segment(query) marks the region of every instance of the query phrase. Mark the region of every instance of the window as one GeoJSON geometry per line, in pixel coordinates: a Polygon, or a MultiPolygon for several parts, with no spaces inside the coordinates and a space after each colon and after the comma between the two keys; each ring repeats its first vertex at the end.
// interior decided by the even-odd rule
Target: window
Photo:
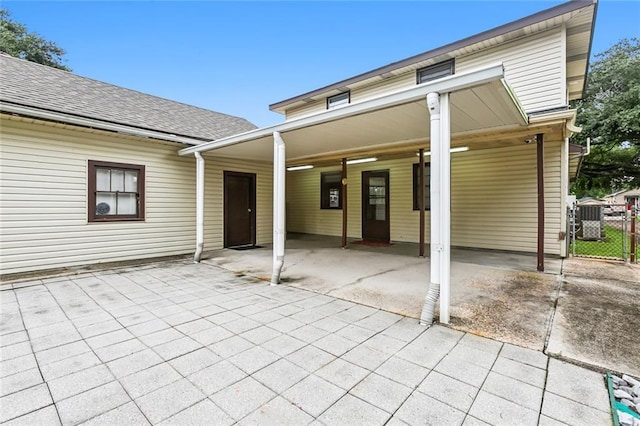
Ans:
{"type": "MultiPolygon", "coordinates": [[[[417,164],[413,164],[413,210],[419,210],[420,206],[419,205],[419,164],[415,163],[417,164]]],[[[430,210],[430,163],[425,163],[424,179],[425,191],[424,189],[425,205],[425,210],[430,210]]]]}
{"type": "Polygon", "coordinates": [[[329,97],[327,97],[327,109],[331,109],[341,105],[345,105],[350,103],[350,91],[346,91],[348,92],[340,93],[340,94],[329,97]]]}
{"type": "Polygon", "coordinates": [[[339,170],[335,172],[325,172],[321,173],[321,209],[342,209],[342,174],[339,170]]]}
{"type": "Polygon", "coordinates": [[[88,165],[88,218],[89,222],[144,220],[144,191],[145,167],[141,165],[135,165],[95,161],[89,160],[88,165]]]}
{"type": "Polygon", "coordinates": [[[417,70],[417,84],[420,84],[454,74],[454,59],[450,60],[433,65],[417,70]]]}

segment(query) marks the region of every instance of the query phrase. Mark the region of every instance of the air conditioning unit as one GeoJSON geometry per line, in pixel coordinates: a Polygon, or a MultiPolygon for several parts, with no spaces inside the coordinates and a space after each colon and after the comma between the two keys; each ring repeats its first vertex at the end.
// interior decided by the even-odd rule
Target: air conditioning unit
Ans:
{"type": "Polygon", "coordinates": [[[582,236],[584,240],[601,240],[601,225],[600,221],[583,220],[582,223],[582,236]]]}

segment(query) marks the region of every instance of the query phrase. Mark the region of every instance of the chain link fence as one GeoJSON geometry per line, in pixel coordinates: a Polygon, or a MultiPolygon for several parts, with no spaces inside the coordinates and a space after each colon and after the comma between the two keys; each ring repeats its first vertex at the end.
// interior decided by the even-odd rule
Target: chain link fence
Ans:
{"type": "Polygon", "coordinates": [[[570,253],[574,256],[599,258],[626,261],[638,264],[638,247],[640,243],[640,227],[636,204],[617,204],[585,203],[576,205],[569,211],[568,220],[568,232],[570,236],[570,253]]]}

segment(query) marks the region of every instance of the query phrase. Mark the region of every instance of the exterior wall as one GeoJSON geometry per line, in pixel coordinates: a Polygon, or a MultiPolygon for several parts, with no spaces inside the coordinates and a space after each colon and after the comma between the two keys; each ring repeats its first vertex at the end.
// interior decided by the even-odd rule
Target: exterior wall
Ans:
{"type": "Polygon", "coordinates": [[[564,32],[559,28],[467,56],[456,59],[456,72],[463,72],[475,68],[497,62],[503,62],[505,69],[505,78],[516,94],[526,112],[530,112],[568,105],[565,83],[565,73],[564,32]]]}
{"type": "MultiPolygon", "coordinates": [[[[523,144],[517,146],[464,152],[452,154],[452,245],[456,246],[531,252],[537,252],[537,211],[536,146],[523,144]]],[[[417,162],[416,156],[400,159],[348,166],[348,237],[361,239],[361,171],[389,169],[391,237],[392,241],[419,242],[419,211],[412,211],[412,164],[417,162]]],[[[287,230],[292,232],[341,236],[342,210],[320,210],[320,172],[340,169],[333,167],[290,172],[287,176],[287,230]]],[[[545,141],[545,230],[545,253],[560,255],[563,242],[558,241],[558,233],[564,229],[561,219],[561,175],[560,164],[562,141],[545,141]]],[[[429,211],[426,215],[426,241],[429,242],[429,211]]]]}
{"type": "MultiPolygon", "coordinates": [[[[155,142],[145,139],[95,132],[45,123],[8,120],[3,115],[0,145],[0,198],[1,275],[77,265],[192,253],[195,248],[195,158],[176,155],[180,146],[155,142]],[[88,159],[146,165],[146,219],[142,222],[87,223],[87,163],[88,159]]],[[[241,162],[210,157],[206,159],[205,186],[205,250],[221,248],[223,243],[222,201],[223,169],[257,173],[257,238],[259,244],[271,242],[271,165],[241,162]]]]}
{"type": "MultiPolygon", "coordinates": [[[[517,95],[525,111],[530,112],[568,105],[565,78],[566,73],[565,34],[561,27],[468,55],[462,55],[456,58],[455,69],[459,73],[490,64],[504,62],[506,79],[517,95]]],[[[355,103],[381,96],[387,93],[416,86],[416,75],[414,71],[351,91],[351,102],[355,103]]],[[[292,119],[324,111],[327,103],[323,98],[314,103],[286,111],[286,119],[292,119]]]]}

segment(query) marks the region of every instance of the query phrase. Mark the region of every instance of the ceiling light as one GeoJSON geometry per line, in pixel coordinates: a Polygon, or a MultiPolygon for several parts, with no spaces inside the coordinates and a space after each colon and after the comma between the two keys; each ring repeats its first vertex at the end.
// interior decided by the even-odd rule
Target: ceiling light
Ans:
{"type": "Polygon", "coordinates": [[[349,160],[345,163],[348,165],[357,164],[363,163],[372,162],[378,161],[376,157],[368,157],[370,158],[365,158],[349,160]]]}
{"type": "Polygon", "coordinates": [[[297,166],[287,167],[287,171],[293,171],[302,170],[311,169],[315,166],[311,165],[299,165],[301,166],[297,166]]]}
{"type": "MultiPolygon", "coordinates": [[[[452,148],[451,147],[450,152],[451,153],[462,152],[468,151],[469,149],[470,148],[468,146],[452,148]]],[[[428,151],[424,151],[424,156],[430,156],[432,152],[428,151]]],[[[419,152],[415,155],[419,156],[420,154],[419,152]]]]}

